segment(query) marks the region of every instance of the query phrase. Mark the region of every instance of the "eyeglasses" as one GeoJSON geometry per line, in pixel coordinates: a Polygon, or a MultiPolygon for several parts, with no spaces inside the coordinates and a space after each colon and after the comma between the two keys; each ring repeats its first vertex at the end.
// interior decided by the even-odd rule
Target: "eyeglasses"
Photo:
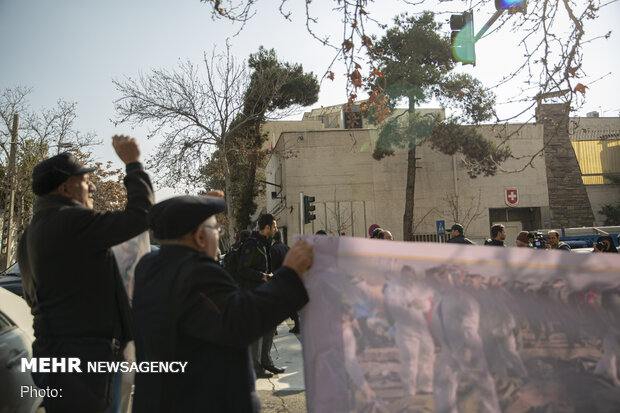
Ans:
{"type": "Polygon", "coordinates": [[[207,228],[212,229],[217,231],[219,235],[222,235],[224,231],[224,226],[218,225],[219,226],[215,226],[203,225],[203,228],[207,228]]]}

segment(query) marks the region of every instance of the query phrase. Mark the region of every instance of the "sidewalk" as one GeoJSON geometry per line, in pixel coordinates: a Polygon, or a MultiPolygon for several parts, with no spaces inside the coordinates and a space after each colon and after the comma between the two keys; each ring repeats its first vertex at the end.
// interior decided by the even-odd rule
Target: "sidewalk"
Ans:
{"type": "Polygon", "coordinates": [[[274,346],[271,353],[275,366],[286,367],[286,371],[267,379],[258,379],[256,383],[256,389],[262,405],[262,413],[306,413],[305,387],[303,373],[303,361],[301,351],[301,344],[297,336],[287,331],[294,325],[291,321],[287,320],[291,324],[281,323],[277,329],[278,333],[274,338],[274,346]]]}

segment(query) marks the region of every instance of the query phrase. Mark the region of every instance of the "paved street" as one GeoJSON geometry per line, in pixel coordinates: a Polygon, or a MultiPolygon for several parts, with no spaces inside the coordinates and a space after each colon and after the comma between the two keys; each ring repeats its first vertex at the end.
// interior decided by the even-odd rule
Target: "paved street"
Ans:
{"type": "Polygon", "coordinates": [[[286,373],[275,375],[269,379],[257,379],[256,388],[262,404],[262,412],[276,412],[281,413],[286,412],[297,413],[306,412],[305,390],[303,374],[303,364],[301,350],[301,344],[298,337],[288,331],[293,325],[291,321],[287,320],[290,324],[283,323],[278,326],[278,333],[274,338],[274,346],[271,353],[275,366],[286,367],[286,373]]]}

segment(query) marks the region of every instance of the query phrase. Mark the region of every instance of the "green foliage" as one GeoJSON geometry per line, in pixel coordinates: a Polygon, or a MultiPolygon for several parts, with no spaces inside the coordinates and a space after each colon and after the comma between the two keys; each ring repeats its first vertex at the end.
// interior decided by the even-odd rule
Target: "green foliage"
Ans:
{"type": "Polygon", "coordinates": [[[497,163],[506,159],[510,154],[510,148],[497,148],[492,141],[484,138],[470,127],[459,125],[459,122],[477,124],[489,119],[494,115],[495,96],[477,80],[468,74],[450,73],[454,66],[451,56],[451,46],[449,37],[439,35],[440,25],[435,21],[433,12],[424,12],[420,17],[413,17],[403,14],[395,18],[395,24],[375,46],[374,51],[384,77],[385,91],[391,106],[403,98],[409,98],[409,112],[397,118],[391,117],[382,124],[373,158],[378,159],[391,154],[397,149],[410,149],[420,145],[430,138],[434,149],[451,155],[457,152],[463,153],[470,168],[470,175],[475,176],[480,174],[491,175],[497,171],[497,163]],[[434,97],[454,112],[450,120],[442,121],[436,116],[421,116],[414,109],[416,104],[425,102],[434,97]]]}
{"type": "Polygon", "coordinates": [[[288,108],[295,105],[308,106],[318,101],[319,85],[316,77],[312,72],[304,73],[302,65],[279,61],[274,49],[266,49],[262,45],[256,54],[251,54],[248,60],[248,66],[253,72],[251,76],[250,85],[245,95],[244,104],[244,115],[249,116],[258,113],[288,108]]]}
{"type": "MultiPolygon", "coordinates": [[[[248,88],[244,93],[243,111],[237,115],[230,129],[236,131],[227,136],[225,149],[232,183],[228,197],[232,202],[237,229],[250,227],[250,216],[256,212],[257,206],[254,200],[259,193],[259,168],[265,160],[267,152],[261,149],[267,137],[261,132],[261,126],[273,112],[296,106],[308,106],[318,101],[319,85],[316,77],[312,72],[304,73],[302,65],[279,61],[274,49],[266,49],[261,46],[258,52],[250,55],[248,65],[252,71],[248,88]]],[[[220,188],[225,186],[216,186],[223,182],[225,175],[221,149],[212,154],[209,162],[203,169],[207,182],[207,187],[220,188]]]]}
{"type": "Polygon", "coordinates": [[[495,103],[495,96],[487,89],[483,86],[481,82],[468,74],[458,73],[451,73],[444,77],[440,84],[433,86],[433,93],[444,106],[448,106],[451,110],[456,112],[461,120],[477,124],[490,119],[495,115],[494,107],[495,103]]]}
{"type": "Polygon", "coordinates": [[[482,174],[486,176],[494,175],[497,171],[497,165],[507,159],[510,155],[511,151],[509,147],[500,148],[492,141],[479,134],[473,126],[463,126],[458,124],[455,119],[450,119],[445,121],[437,121],[434,126],[429,138],[432,148],[448,155],[452,155],[458,152],[465,156],[464,162],[469,166],[468,173],[472,178],[482,174]]]}
{"type": "Polygon", "coordinates": [[[409,150],[419,145],[426,140],[431,133],[436,122],[435,116],[427,115],[422,116],[419,112],[415,112],[399,118],[395,117],[390,118],[384,122],[379,132],[379,135],[373,155],[374,159],[379,160],[385,156],[393,154],[395,148],[409,150]]]}
{"type": "Polygon", "coordinates": [[[416,102],[426,102],[432,95],[431,86],[439,84],[443,79],[444,74],[453,69],[454,65],[451,58],[451,47],[449,39],[440,35],[441,25],[434,20],[434,13],[427,11],[417,18],[402,14],[394,19],[395,26],[389,29],[386,33],[375,45],[372,52],[383,72],[387,95],[392,102],[402,97],[406,97],[416,102]]]}
{"type": "Polygon", "coordinates": [[[413,240],[413,222],[416,163],[416,147],[430,139],[433,148],[447,154],[463,153],[470,175],[474,177],[480,174],[493,175],[497,170],[497,163],[506,159],[510,154],[510,148],[498,149],[493,142],[484,138],[471,127],[463,126],[458,123],[479,123],[489,119],[493,116],[494,96],[479,81],[468,75],[450,73],[454,68],[450,39],[440,34],[441,28],[432,12],[425,12],[417,18],[404,14],[397,17],[394,24],[376,44],[372,51],[374,59],[379,63],[378,72],[383,75],[375,77],[369,108],[369,116],[380,121],[385,118],[381,102],[385,100],[376,91],[384,91],[390,108],[404,98],[408,99],[408,111],[401,115],[389,118],[382,123],[373,156],[377,160],[393,154],[397,149],[406,149],[408,153],[407,180],[405,195],[405,211],[403,217],[403,236],[405,240],[413,240]],[[455,112],[450,120],[441,120],[438,115],[421,115],[414,110],[418,104],[426,102],[435,98],[455,112]]]}

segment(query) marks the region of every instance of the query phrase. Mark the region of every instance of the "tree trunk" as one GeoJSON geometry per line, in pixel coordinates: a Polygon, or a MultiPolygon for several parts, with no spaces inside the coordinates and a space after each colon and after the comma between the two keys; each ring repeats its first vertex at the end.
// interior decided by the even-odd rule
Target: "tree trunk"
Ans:
{"type": "MultiPolygon", "coordinates": [[[[405,200],[405,209],[403,219],[403,241],[413,241],[414,208],[415,183],[416,171],[416,147],[417,143],[412,140],[410,143],[411,147],[408,153],[407,172],[407,178],[405,200]]],[[[411,121],[415,108],[415,100],[413,96],[409,96],[408,121],[411,121]]]]}
{"type": "MultiPolygon", "coordinates": [[[[262,123],[258,120],[251,130],[252,147],[249,158],[249,170],[245,190],[241,196],[242,200],[241,201],[242,215],[240,215],[238,220],[240,225],[245,228],[251,224],[251,214],[252,204],[254,201],[254,190],[256,183],[256,173],[259,166],[262,161],[263,157],[261,150],[263,142],[262,140],[261,127],[262,123]]],[[[266,111],[263,111],[257,119],[264,119],[266,111]]]]}
{"type": "Polygon", "coordinates": [[[227,157],[227,154],[225,148],[222,152],[223,154],[222,158],[223,162],[224,175],[225,185],[225,198],[227,202],[228,229],[228,234],[232,245],[235,235],[235,220],[233,208],[232,189],[232,184],[230,174],[230,169],[227,157]]]}
{"type": "Polygon", "coordinates": [[[246,213],[240,219],[241,223],[243,223],[245,228],[251,224],[251,215],[249,211],[250,206],[254,200],[254,190],[256,178],[256,172],[260,161],[260,157],[259,153],[255,153],[255,154],[250,161],[250,166],[245,190],[242,196],[243,200],[242,205],[246,210],[246,213]]]}
{"type": "Polygon", "coordinates": [[[407,173],[406,193],[405,200],[405,210],[403,218],[403,240],[408,241],[413,241],[414,204],[415,187],[416,167],[416,147],[414,144],[408,152],[407,173]]]}

